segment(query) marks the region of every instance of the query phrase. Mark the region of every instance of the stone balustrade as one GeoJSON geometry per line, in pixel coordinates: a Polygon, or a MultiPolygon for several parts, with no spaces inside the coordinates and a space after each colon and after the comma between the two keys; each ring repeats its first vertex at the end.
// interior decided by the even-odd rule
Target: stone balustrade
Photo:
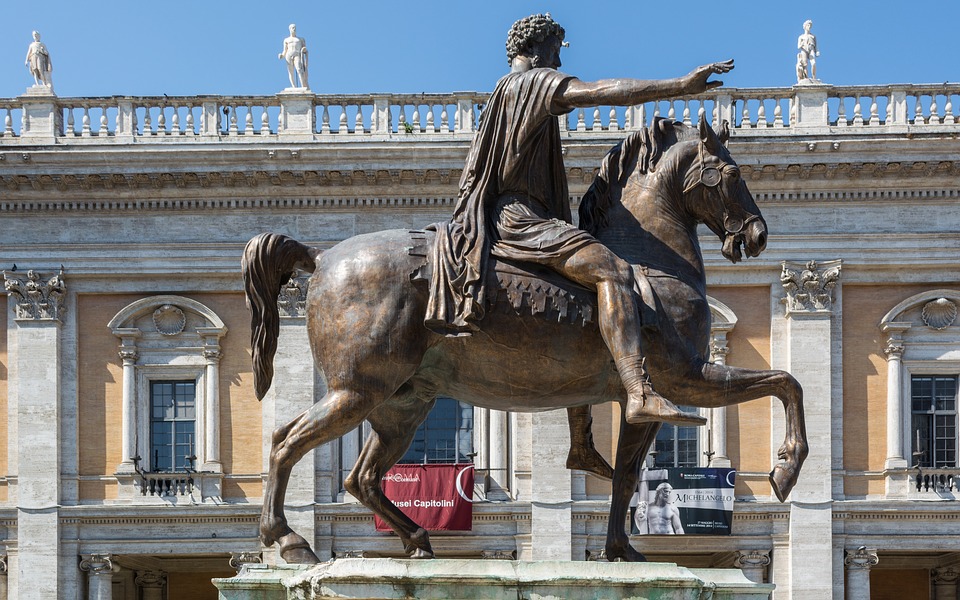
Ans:
{"type": "MultiPolygon", "coordinates": [[[[446,94],[311,94],[263,96],[108,97],[62,98],[51,95],[0,99],[0,146],[45,143],[69,144],[100,143],[162,143],[194,141],[249,142],[260,140],[280,140],[292,135],[323,141],[369,140],[373,138],[437,137],[469,139],[476,128],[488,93],[458,92],[446,94]]],[[[960,130],[960,122],[953,108],[954,98],[960,98],[960,84],[920,85],[908,84],[876,86],[800,86],[776,88],[720,88],[705,94],[626,107],[603,106],[574,110],[560,124],[566,136],[577,137],[636,129],[659,116],[694,124],[702,112],[712,123],[722,119],[730,123],[735,136],[775,136],[818,133],[844,135],[951,131],[960,130]]]]}
{"type": "Polygon", "coordinates": [[[952,496],[960,491],[960,471],[956,468],[925,468],[914,473],[913,486],[917,492],[923,493],[942,494],[949,494],[952,496]]]}

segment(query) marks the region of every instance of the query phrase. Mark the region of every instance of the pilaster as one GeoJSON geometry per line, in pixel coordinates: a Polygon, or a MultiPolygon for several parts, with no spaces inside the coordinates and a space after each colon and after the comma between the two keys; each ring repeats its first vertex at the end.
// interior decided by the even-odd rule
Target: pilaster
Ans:
{"type": "MultiPolygon", "coordinates": [[[[281,314],[277,352],[274,361],[274,374],[272,386],[263,401],[272,404],[272,411],[264,414],[264,433],[270,440],[273,431],[289,422],[313,405],[315,401],[314,386],[315,379],[312,355],[303,350],[310,347],[305,315],[297,299],[306,297],[307,284],[305,276],[291,279],[281,290],[281,296],[278,301],[281,314]],[[272,422],[266,423],[267,415],[272,414],[272,422]]],[[[316,468],[318,449],[307,453],[294,467],[287,488],[285,507],[286,514],[292,528],[300,534],[314,546],[316,530],[314,506],[316,502],[316,468]]],[[[329,455],[329,445],[322,449],[329,455]]]]}
{"type": "Polygon", "coordinates": [[[566,469],[565,462],[570,440],[566,410],[545,411],[532,414],[533,431],[535,442],[532,447],[531,543],[533,560],[572,560],[572,481],[570,471],[566,469]]]}
{"type": "MultiPolygon", "coordinates": [[[[878,563],[879,559],[875,549],[870,549],[862,546],[854,551],[846,551],[843,563],[846,567],[846,600],[870,600],[871,596],[870,589],[870,569],[878,563]]],[[[955,590],[951,600],[956,600],[955,590]]]]}
{"type": "Polygon", "coordinates": [[[16,443],[18,450],[16,457],[18,526],[18,558],[19,580],[31,583],[19,589],[19,599],[56,599],[58,590],[60,526],[59,509],[61,498],[61,450],[58,429],[61,419],[61,348],[63,300],[66,293],[63,272],[48,278],[42,277],[38,271],[29,270],[24,279],[11,272],[4,272],[5,286],[16,312],[15,325],[10,331],[15,340],[10,345],[16,355],[9,358],[15,363],[15,376],[10,383],[11,405],[16,407],[16,443]]]}
{"type": "MultiPolygon", "coordinates": [[[[841,267],[840,261],[795,263],[784,261],[780,278],[784,293],[785,336],[779,341],[786,346],[781,352],[786,364],[780,365],[798,380],[804,390],[804,411],[810,451],[797,484],[790,496],[789,552],[792,598],[796,600],[830,598],[833,592],[832,499],[843,490],[840,476],[834,484],[834,471],[842,468],[840,377],[840,355],[839,326],[839,302],[835,302],[841,267]]],[[[772,449],[778,448],[780,441],[774,438],[772,449]]],[[[774,413],[777,419],[782,418],[782,409],[774,413]]]]}

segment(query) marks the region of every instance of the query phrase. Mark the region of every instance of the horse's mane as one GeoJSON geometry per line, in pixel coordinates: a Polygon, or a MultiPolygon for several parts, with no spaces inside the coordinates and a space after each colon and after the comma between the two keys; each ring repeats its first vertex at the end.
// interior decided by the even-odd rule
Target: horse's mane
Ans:
{"type": "Polygon", "coordinates": [[[655,169],[665,151],[679,141],[693,138],[697,133],[697,129],[688,127],[677,121],[656,117],[650,127],[641,129],[631,134],[611,149],[603,160],[598,174],[582,199],[579,208],[580,228],[594,235],[607,224],[607,211],[613,201],[610,194],[612,185],[623,186],[628,176],[633,172],[629,167],[636,161],[635,170],[641,174],[645,174],[655,169]]]}

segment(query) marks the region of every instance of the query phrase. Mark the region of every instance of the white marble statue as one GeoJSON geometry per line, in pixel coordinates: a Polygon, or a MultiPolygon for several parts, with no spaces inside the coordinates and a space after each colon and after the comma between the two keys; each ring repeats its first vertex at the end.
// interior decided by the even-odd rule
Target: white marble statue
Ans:
{"type": "Polygon", "coordinates": [[[307,67],[308,69],[308,55],[305,40],[296,35],[296,24],[290,24],[289,28],[290,36],[284,39],[282,52],[277,57],[286,60],[291,88],[299,87],[300,88],[309,89],[307,67]],[[297,86],[295,80],[295,72],[300,84],[301,85],[297,86]]]}
{"type": "Polygon", "coordinates": [[[40,40],[40,33],[33,30],[32,35],[34,41],[29,45],[25,61],[25,65],[34,77],[36,85],[52,88],[52,63],[47,48],[40,40]]]}
{"type": "Polygon", "coordinates": [[[818,50],[816,37],[810,32],[812,25],[812,20],[806,20],[803,25],[804,33],[798,37],[798,49],[796,69],[798,83],[806,81],[818,81],[816,74],[816,57],[821,54],[818,50]]]}

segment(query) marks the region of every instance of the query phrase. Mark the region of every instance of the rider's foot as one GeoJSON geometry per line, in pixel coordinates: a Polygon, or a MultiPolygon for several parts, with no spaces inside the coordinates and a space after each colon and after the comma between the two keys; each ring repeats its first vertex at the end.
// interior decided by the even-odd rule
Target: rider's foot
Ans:
{"type": "Polygon", "coordinates": [[[708,420],[695,413],[686,413],[678,408],[671,402],[656,392],[647,384],[642,394],[630,394],[627,398],[626,418],[628,423],[635,425],[642,423],[662,422],[681,427],[706,425],[708,420]]]}
{"type": "Polygon", "coordinates": [[[603,456],[597,451],[595,447],[587,447],[577,444],[572,441],[566,462],[566,469],[579,469],[593,474],[601,478],[609,480],[613,479],[613,469],[603,456]]]}

